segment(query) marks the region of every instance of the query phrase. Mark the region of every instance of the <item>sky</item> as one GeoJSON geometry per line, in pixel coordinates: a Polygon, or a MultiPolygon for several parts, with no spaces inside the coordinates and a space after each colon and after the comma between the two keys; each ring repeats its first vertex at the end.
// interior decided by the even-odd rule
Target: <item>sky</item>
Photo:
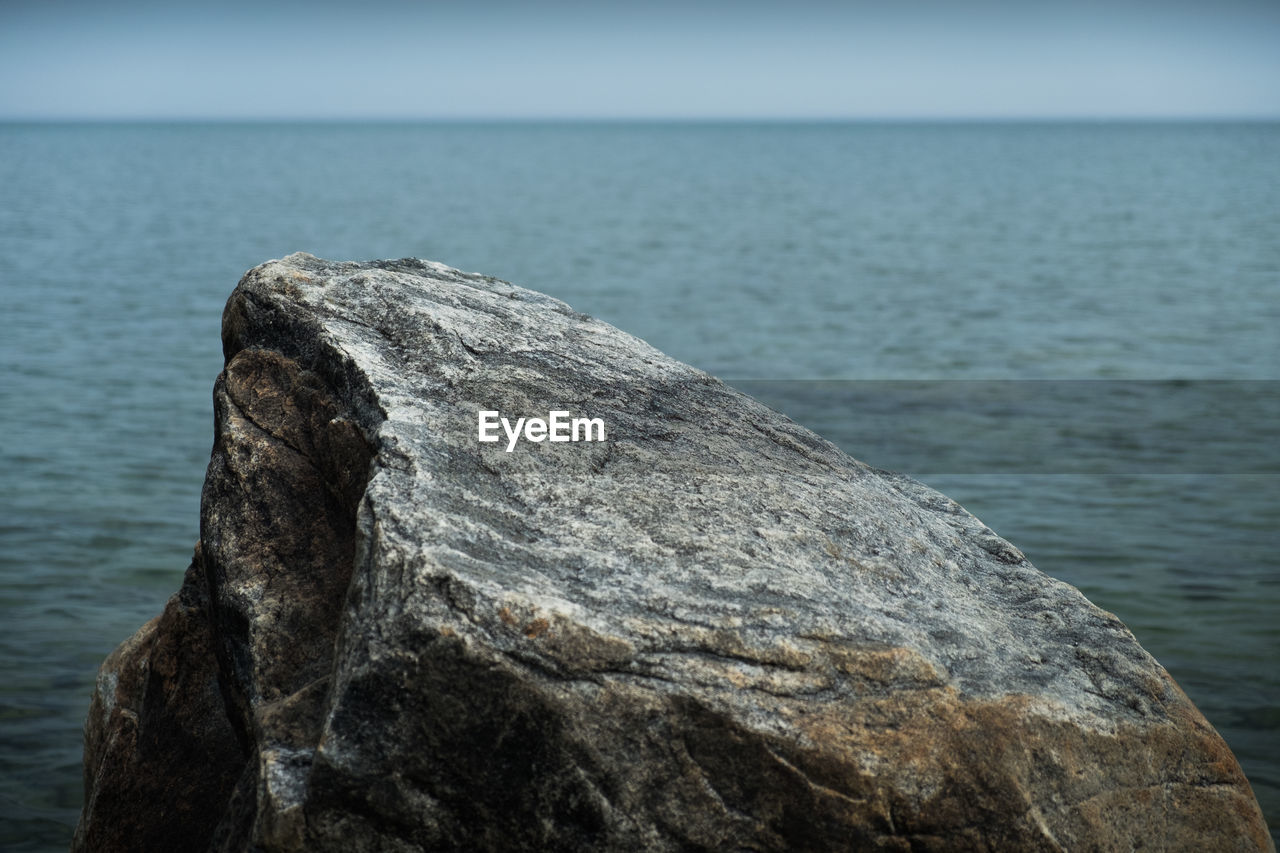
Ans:
{"type": "Polygon", "coordinates": [[[478,0],[327,2],[0,0],[0,119],[407,119],[602,118],[921,119],[1046,118],[1280,118],[1280,0],[1022,0],[1018,2],[910,0],[795,0],[783,1],[478,0]]]}

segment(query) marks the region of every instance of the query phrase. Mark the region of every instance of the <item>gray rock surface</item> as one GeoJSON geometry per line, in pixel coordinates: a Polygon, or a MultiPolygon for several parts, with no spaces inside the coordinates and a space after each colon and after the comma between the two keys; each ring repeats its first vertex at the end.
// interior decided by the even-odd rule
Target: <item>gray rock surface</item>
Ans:
{"type": "Polygon", "coordinates": [[[86,801],[75,849],[130,849],[120,838],[167,840],[193,808],[205,816],[184,846],[201,850],[1273,850],[1251,789],[1225,743],[1118,619],[1034,568],[1019,552],[946,497],[905,477],[871,468],[719,381],[553,299],[503,282],[421,261],[334,263],[299,254],[250,270],[228,302],[222,325],[227,365],[215,388],[217,433],[202,502],[201,543],[183,589],[160,616],[106,661],[86,729],[86,801]],[[495,409],[512,421],[560,410],[605,423],[604,442],[478,442],[478,411],[495,409]],[[198,686],[177,690],[178,669],[198,686]]]}

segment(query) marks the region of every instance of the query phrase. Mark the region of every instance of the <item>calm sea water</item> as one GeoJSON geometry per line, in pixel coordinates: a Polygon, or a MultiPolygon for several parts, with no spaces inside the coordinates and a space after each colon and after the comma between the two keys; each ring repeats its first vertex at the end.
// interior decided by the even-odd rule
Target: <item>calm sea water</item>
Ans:
{"type": "Polygon", "coordinates": [[[1119,615],[1175,677],[1237,753],[1274,828],[1280,826],[1280,488],[1274,424],[1280,349],[1280,126],[1261,124],[816,124],[447,124],[441,125],[0,125],[0,682],[0,846],[15,850],[65,850],[81,801],[81,729],[97,664],[176,590],[197,534],[198,497],[212,439],[211,384],[220,367],[219,322],[222,303],[247,267],[300,249],[339,260],[422,256],[543,290],[757,394],[871,463],[911,472],[948,493],[1025,551],[1042,570],[1077,585],[1095,602],[1119,615]]]}

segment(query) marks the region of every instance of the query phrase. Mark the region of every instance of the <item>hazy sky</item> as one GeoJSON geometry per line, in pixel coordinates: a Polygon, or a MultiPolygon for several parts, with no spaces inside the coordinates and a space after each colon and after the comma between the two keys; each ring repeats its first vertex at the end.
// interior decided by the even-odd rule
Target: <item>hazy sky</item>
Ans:
{"type": "Polygon", "coordinates": [[[1216,116],[1280,117],[1280,0],[1154,0],[974,2],[791,0],[787,2],[614,2],[459,0],[440,2],[183,2],[179,0],[0,0],[0,118],[87,117],[407,118],[526,117],[1161,117],[1216,116]]]}

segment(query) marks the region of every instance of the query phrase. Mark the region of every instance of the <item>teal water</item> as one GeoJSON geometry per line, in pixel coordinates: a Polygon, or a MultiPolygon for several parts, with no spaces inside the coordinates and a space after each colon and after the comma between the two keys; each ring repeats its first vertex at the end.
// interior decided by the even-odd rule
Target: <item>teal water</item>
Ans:
{"type": "Polygon", "coordinates": [[[422,256],[498,276],[557,296],[731,382],[738,381],[869,462],[905,470],[942,489],[1024,550],[1040,569],[1070,582],[1125,621],[1223,734],[1243,764],[1273,828],[1280,826],[1280,482],[1272,421],[1280,364],[1280,125],[1270,124],[619,124],[255,125],[0,125],[0,696],[0,848],[65,850],[79,809],[81,730],[96,665],[176,590],[197,534],[199,492],[212,439],[211,384],[220,367],[220,308],[244,269],[300,249],[337,260],[422,256]],[[814,379],[848,391],[888,380],[987,381],[998,401],[972,412],[946,393],[921,406],[912,383],[855,405],[837,393],[810,394],[814,379]],[[1039,380],[1097,380],[1108,394],[1151,396],[1159,428],[1135,431],[1106,400],[1074,405],[1082,384],[1039,380]],[[1009,401],[1033,399],[1038,417],[1026,420],[1009,401]],[[908,428],[881,419],[923,411],[908,428]]]}

